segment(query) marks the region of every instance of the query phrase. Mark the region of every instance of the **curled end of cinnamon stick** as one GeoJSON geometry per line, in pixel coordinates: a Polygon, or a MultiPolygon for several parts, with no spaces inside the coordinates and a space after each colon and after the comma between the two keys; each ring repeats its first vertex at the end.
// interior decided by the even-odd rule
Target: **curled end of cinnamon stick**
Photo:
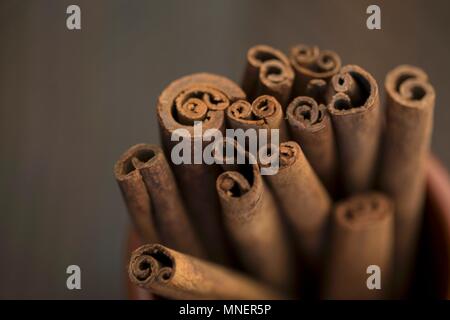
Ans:
{"type": "Polygon", "coordinates": [[[289,65],[279,60],[269,60],[262,64],[260,68],[260,80],[266,87],[270,87],[274,85],[281,85],[286,84],[284,85],[289,86],[292,84],[294,77],[293,71],[289,65]]]}
{"type": "Polygon", "coordinates": [[[356,195],[338,204],[337,205],[335,211],[335,217],[341,226],[351,229],[362,229],[369,228],[375,224],[388,219],[392,219],[393,213],[393,205],[390,199],[381,193],[372,192],[363,194],[356,195]]]}
{"type": "Polygon", "coordinates": [[[247,60],[249,64],[256,68],[261,68],[264,63],[270,61],[279,61],[285,65],[289,66],[289,62],[286,56],[280,51],[270,46],[266,45],[255,45],[248,50],[247,55],[247,60]]]}
{"type": "Polygon", "coordinates": [[[378,96],[379,92],[377,83],[370,73],[356,65],[348,65],[343,67],[339,73],[333,76],[331,80],[331,88],[334,94],[328,106],[328,110],[331,114],[340,115],[352,114],[355,113],[362,112],[375,106],[379,98],[378,96]]]}
{"type": "Polygon", "coordinates": [[[161,154],[161,149],[155,145],[145,144],[137,144],[131,147],[124,153],[122,155],[116,163],[114,167],[114,172],[115,176],[118,181],[123,181],[131,178],[139,174],[138,170],[153,161],[158,154],[161,154]]]}
{"type": "Polygon", "coordinates": [[[239,197],[245,194],[250,190],[251,186],[250,182],[243,175],[238,172],[234,171],[227,171],[220,175],[217,180],[217,187],[218,191],[229,197],[239,197]]]}
{"type": "Polygon", "coordinates": [[[414,108],[421,108],[434,103],[435,97],[435,92],[433,87],[429,82],[427,74],[420,68],[408,65],[400,65],[389,72],[386,77],[385,84],[386,91],[389,97],[401,105],[414,108]]]}
{"type": "Polygon", "coordinates": [[[326,112],[326,108],[323,104],[318,104],[315,99],[305,96],[299,96],[294,99],[289,105],[286,112],[288,120],[291,125],[297,126],[301,128],[319,129],[323,127],[323,119],[327,116],[326,112]]]}
{"type": "Polygon", "coordinates": [[[338,72],[341,67],[341,60],[339,56],[336,52],[329,50],[321,50],[316,46],[311,46],[304,44],[299,44],[291,48],[290,61],[295,70],[301,74],[311,78],[322,79],[331,77],[338,72]]]}
{"type": "Polygon", "coordinates": [[[301,150],[299,146],[296,142],[292,141],[287,141],[289,142],[285,142],[281,143],[279,149],[280,169],[286,168],[291,166],[297,161],[300,156],[301,150]]]}
{"type": "Polygon", "coordinates": [[[227,110],[227,116],[228,118],[242,123],[251,124],[262,126],[268,122],[273,118],[282,117],[282,108],[280,104],[275,97],[267,95],[262,95],[255,99],[252,104],[244,100],[239,100],[232,104],[227,110]]]}
{"type": "Polygon", "coordinates": [[[245,94],[235,83],[224,77],[212,74],[204,73],[200,73],[186,76],[174,81],[164,89],[158,100],[158,117],[162,128],[169,132],[182,128],[188,130],[192,136],[194,122],[201,121],[205,130],[211,128],[219,128],[222,126],[224,119],[223,111],[234,101],[238,99],[245,99],[245,94]]]}
{"type": "Polygon", "coordinates": [[[140,247],[133,252],[131,256],[128,271],[130,280],[134,283],[140,286],[147,287],[154,282],[165,283],[171,279],[175,271],[175,260],[170,253],[164,246],[157,244],[148,244],[140,247]]]}
{"type": "Polygon", "coordinates": [[[246,219],[252,216],[255,211],[251,209],[260,201],[263,188],[263,183],[259,171],[258,165],[254,164],[242,164],[234,167],[234,170],[230,171],[226,171],[219,175],[216,181],[216,189],[221,202],[224,214],[230,217],[241,219],[246,219]]]}
{"type": "Polygon", "coordinates": [[[257,86],[255,77],[258,77],[260,82],[264,87],[273,89],[278,92],[282,88],[286,88],[281,91],[289,90],[294,80],[294,72],[285,54],[275,48],[265,45],[256,45],[249,49],[247,53],[247,57],[248,69],[253,71],[246,70],[248,71],[244,75],[243,88],[250,97],[251,98],[257,94],[257,86]]]}

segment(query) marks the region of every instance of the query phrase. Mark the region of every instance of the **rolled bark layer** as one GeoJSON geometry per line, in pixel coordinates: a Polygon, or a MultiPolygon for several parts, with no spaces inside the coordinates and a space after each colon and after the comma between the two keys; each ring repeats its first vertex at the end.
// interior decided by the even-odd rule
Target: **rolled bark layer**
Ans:
{"type": "MultiPolygon", "coordinates": [[[[157,110],[162,142],[167,158],[171,157],[172,150],[179,142],[171,139],[177,129],[183,129],[188,135],[192,158],[197,153],[202,152],[206,143],[202,141],[203,133],[209,129],[217,129],[223,133],[225,126],[225,118],[224,111],[235,101],[239,99],[245,99],[245,94],[235,83],[228,79],[220,76],[205,73],[201,73],[183,77],[171,83],[162,93],[159,98],[157,110]],[[202,121],[203,131],[196,135],[194,128],[194,121],[202,121]]],[[[217,262],[227,263],[229,256],[227,252],[225,236],[220,216],[220,207],[217,195],[215,191],[215,180],[222,170],[216,165],[208,165],[194,158],[190,163],[172,164],[173,170],[190,216],[196,227],[198,234],[210,257],[217,262]]]]}
{"type": "Polygon", "coordinates": [[[318,268],[323,250],[323,241],[325,237],[331,205],[331,200],[326,190],[311,167],[298,144],[293,141],[281,143],[279,151],[280,165],[278,174],[265,176],[278,203],[290,225],[297,241],[297,246],[301,251],[301,255],[308,266],[312,269],[318,268]]]}
{"type": "Polygon", "coordinates": [[[151,290],[154,294],[173,299],[229,299],[279,299],[283,297],[262,284],[243,275],[225,268],[178,252],[158,244],[150,244],[142,246],[134,251],[131,257],[128,269],[130,280],[138,286],[151,290]]]}
{"type": "Polygon", "coordinates": [[[341,60],[338,54],[333,51],[327,50],[321,50],[316,46],[309,46],[302,43],[291,48],[290,57],[290,61],[295,73],[295,79],[292,91],[292,96],[308,96],[313,98],[320,103],[327,103],[326,98],[326,94],[329,82],[332,77],[333,76],[338,73],[341,66],[341,60]]]}
{"type": "Polygon", "coordinates": [[[354,196],[337,204],[333,212],[329,256],[326,266],[326,271],[323,284],[323,297],[327,299],[385,299],[389,297],[394,235],[394,210],[392,202],[385,195],[378,193],[368,193],[354,196]],[[377,276],[380,276],[378,284],[377,276]]]}
{"type": "Polygon", "coordinates": [[[152,156],[153,151],[149,145],[143,144],[138,144],[128,149],[119,159],[114,166],[114,171],[115,177],[120,189],[131,219],[141,238],[145,241],[153,242],[159,240],[155,224],[152,208],[151,200],[140,172],[135,166],[136,162],[134,159],[144,159],[152,156]]]}
{"type": "MultiPolygon", "coordinates": [[[[235,129],[253,129],[257,130],[262,129],[267,129],[270,136],[270,129],[279,129],[279,141],[286,141],[288,138],[287,128],[284,119],[282,107],[275,97],[267,95],[262,95],[255,99],[252,104],[251,104],[245,100],[239,100],[235,102],[227,109],[226,114],[228,127],[235,129]]],[[[265,143],[270,143],[269,139],[265,143]]]]}
{"type": "Polygon", "coordinates": [[[279,290],[290,292],[293,287],[293,270],[291,253],[278,211],[272,196],[266,187],[260,174],[258,165],[236,165],[234,170],[225,171],[218,177],[216,186],[221,204],[226,226],[231,239],[240,261],[246,271],[279,290]]]}
{"type": "Polygon", "coordinates": [[[386,125],[380,162],[380,171],[378,177],[378,187],[392,198],[396,207],[395,223],[396,229],[395,272],[395,291],[398,297],[402,297],[408,289],[415,254],[418,243],[418,234],[422,219],[422,215],[425,181],[425,163],[429,150],[432,130],[433,112],[435,101],[435,92],[425,72],[416,67],[403,65],[394,69],[387,74],[385,81],[385,86],[387,94],[386,109],[386,125]]]}
{"type": "Polygon", "coordinates": [[[153,217],[158,231],[160,244],[161,243],[184,253],[198,257],[205,258],[206,254],[199,240],[189,219],[173,175],[166,158],[161,148],[155,145],[145,145],[147,153],[140,156],[138,155],[131,159],[133,166],[139,170],[146,186],[149,195],[151,199],[153,217]]]}
{"type": "Polygon", "coordinates": [[[316,173],[331,195],[334,195],[336,185],[337,165],[338,161],[337,156],[333,130],[330,118],[325,105],[317,103],[312,97],[301,96],[295,98],[289,105],[286,112],[289,126],[289,131],[291,136],[300,146],[309,162],[316,173]]]}
{"type": "Polygon", "coordinates": [[[249,100],[253,100],[257,97],[264,94],[272,95],[279,101],[283,108],[285,108],[289,99],[294,79],[294,73],[291,67],[288,59],[285,54],[278,50],[266,45],[256,45],[248,50],[247,55],[247,63],[242,83],[242,88],[246,93],[249,100]]]}
{"type": "Polygon", "coordinates": [[[377,155],[380,131],[380,114],[378,85],[375,80],[367,71],[356,65],[347,65],[342,68],[339,74],[335,75],[331,81],[333,93],[331,101],[327,106],[332,120],[338,151],[341,180],[344,193],[349,194],[366,191],[372,188],[377,155]]]}

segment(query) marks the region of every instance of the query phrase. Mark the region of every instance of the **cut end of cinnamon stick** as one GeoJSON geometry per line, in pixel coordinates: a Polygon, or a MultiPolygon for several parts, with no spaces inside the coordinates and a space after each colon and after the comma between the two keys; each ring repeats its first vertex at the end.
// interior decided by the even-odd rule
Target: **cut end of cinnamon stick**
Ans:
{"type": "Polygon", "coordinates": [[[265,62],[270,61],[279,61],[285,65],[289,65],[289,62],[286,56],[280,51],[270,46],[266,45],[255,45],[248,50],[247,55],[247,60],[253,67],[260,68],[265,62]]]}
{"type": "Polygon", "coordinates": [[[254,99],[257,96],[263,94],[270,94],[276,96],[283,106],[287,103],[294,80],[294,72],[287,58],[284,53],[276,49],[266,45],[256,45],[248,50],[247,55],[247,66],[243,77],[242,86],[250,99],[254,99]]]}
{"type": "Polygon", "coordinates": [[[301,74],[303,74],[308,77],[315,78],[328,78],[337,73],[341,66],[341,60],[339,56],[336,52],[329,50],[325,50],[321,51],[318,46],[311,46],[304,44],[299,44],[291,48],[290,61],[295,70],[301,74]]]}
{"type": "Polygon", "coordinates": [[[303,128],[323,128],[323,120],[326,115],[326,108],[323,104],[318,104],[315,99],[310,97],[304,96],[299,96],[294,99],[289,105],[286,112],[288,120],[291,126],[299,126],[303,128]]]}
{"type": "Polygon", "coordinates": [[[376,81],[369,72],[356,65],[347,65],[342,68],[338,74],[334,75],[331,81],[331,89],[334,93],[328,107],[328,111],[333,114],[344,115],[362,112],[366,109],[372,108],[376,105],[375,102],[378,98],[378,86],[376,81]]]}
{"type": "Polygon", "coordinates": [[[335,209],[336,220],[343,226],[353,229],[367,228],[380,221],[392,218],[393,206],[391,200],[382,194],[374,192],[370,192],[353,196],[345,201],[338,204],[335,209]]]}
{"type": "Polygon", "coordinates": [[[421,69],[417,67],[408,65],[400,65],[388,73],[385,80],[385,87],[388,95],[398,103],[404,106],[416,108],[422,108],[434,103],[435,97],[435,92],[433,87],[429,82],[427,74],[421,69]]]}
{"type": "Polygon", "coordinates": [[[282,110],[281,106],[277,100],[272,96],[266,95],[262,95],[255,99],[252,104],[244,100],[239,100],[232,104],[230,108],[227,111],[227,115],[230,119],[246,124],[252,124],[256,125],[263,126],[269,122],[273,121],[272,118],[282,118],[282,110]]]}
{"type": "Polygon", "coordinates": [[[260,79],[262,83],[269,87],[273,85],[279,85],[284,83],[287,85],[292,85],[293,80],[294,76],[293,72],[289,65],[286,61],[276,60],[269,60],[261,65],[260,70],[260,79]]]}
{"type": "Polygon", "coordinates": [[[175,271],[175,261],[168,250],[165,249],[165,247],[158,244],[149,244],[140,247],[133,252],[130,259],[129,270],[129,276],[132,282],[140,286],[144,286],[150,284],[155,281],[163,283],[169,281],[175,271]]]}
{"type": "Polygon", "coordinates": [[[116,163],[114,169],[115,176],[117,180],[122,181],[135,174],[139,174],[138,171],[141,168],[147,163],[151,162],[158,153],[160,149],[156,145],[145,144],[137,144],[131,147],[124,153],[122,155],[116,163]]]}
{"type": "Polygon", "coordinates": [[[237,172],[233,171],[227,171],[220,175],[217,180],[217,187],[220,192],[224,192],[227,196],[232,197],[239,197],[246,193],[250,190],[251,186],[248,180],[244,176],[237,172]]]}
{"type": "Polygon", "coordinates": [[[279,153],[280,165],[280,169],[292,166],[297,160],[298,159],[300,155],[299,154],[301,151],[299,146],[296,142],[290,141],[286,142],[284,142],[280,144],[279,153]]]}
{"type": "Polygon", "coordinates": [[[224,118],[223,111],[229,107],[231,103],[238,99],[245,99],[245,94],[235,83],[227,78],[218,75],[206,73],[197,73],[177,79],[167,86],[161,94],[158,100],[158,114],[160,125],[163,129],[169,132],[181,128],[188,130],[192,135],[193,127],[195,121],[201,121],[205,130],[211,128],[220,128],[223,124],[224,118]]]}

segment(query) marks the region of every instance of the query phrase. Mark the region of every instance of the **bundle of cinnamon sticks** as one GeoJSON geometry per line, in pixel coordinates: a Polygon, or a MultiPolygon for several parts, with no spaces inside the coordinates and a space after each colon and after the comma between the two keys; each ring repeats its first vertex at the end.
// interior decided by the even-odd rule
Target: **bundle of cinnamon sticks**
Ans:
{"type": "Polygon", "coordinates": [[[385,109],[381,105],[379,84],[368,71],[357,65],[342,65],[339,55],[332,51],[301,44],[292,48],[289,56],[267,45],[258,45],[248,49],[242,87],[225,77],[206,73],[188,75],[170,83],[160,95],[154,110],[159,122],[161,145],[137,144],[128,149],[115,164],[114,172],[135,229],[145,244],[132,253],[128,268],[130,282],[158,296],[175,299],[280,299],[305,298],[348,299],[382,299],[407,297],[410,288],[423,212],[425,159],[430,146],[435,93],[424,70],[408,65],[398,66],[387,74],[384,84],[386,94],[385,109]],[[209,143],[233,130],[235,137],[219,145],[209,143]],[[269,167],[262,154],[275,161],[276,167],[269,175],[262,172],[269,167]],[[235,138],[243,133],[244,139],[235,138]]]}

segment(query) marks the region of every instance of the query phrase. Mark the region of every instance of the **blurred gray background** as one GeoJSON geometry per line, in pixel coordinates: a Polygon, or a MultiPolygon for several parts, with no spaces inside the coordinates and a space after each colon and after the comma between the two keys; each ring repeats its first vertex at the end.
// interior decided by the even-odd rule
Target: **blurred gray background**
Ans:
{"type": "Polygon", "coordinates": [[[130,145],[140,142],[158,143],[158,131],[154,109],[157,96],[170,81],[187,74],[202,71],[218,73],[240,82],[247,48],[255,44],[266,43],[287,51],[291,45],[301,42],[335,50],[341,55],[343,62],[359,64],[371,72],[381,83],[387,71],[398,64],[408,63],[420,66],[428,72],[437,92],[437,102],[432,149],[448,168],[450,164],[450,150],[447,143],[450,132],[450,41],[450,1],[312,1],[87,1],[75,1],[0,1],[0,209],[0,298],[124,298],[125,236],[129,221],[112,172],[114,162],[130,145]],[[366,27],[366,9],[369,4],[379,4],[382,10],[382,31],[369,31],[366,27]],[[78,4],[82,11],[82,31],[66,30],[66,9],[69,4],[78,4]],[[66,266],[76,264],[82,268],[82,291],[66,290],[66,266]]]}

